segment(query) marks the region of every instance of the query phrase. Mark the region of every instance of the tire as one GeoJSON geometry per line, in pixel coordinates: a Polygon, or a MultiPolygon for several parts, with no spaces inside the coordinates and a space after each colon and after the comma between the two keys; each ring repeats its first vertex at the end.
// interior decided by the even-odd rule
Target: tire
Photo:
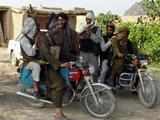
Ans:
{"type": "Polygon", "coordinates": [[[116,101],[114,96],[111,91],[112,90],[107,90],[109,89],[104,86],[106,85],[94,84],[96,85],[92,85],[92,86],[94,90],[95,92],[96,90],[95,94],[97,97],[100,103],[98,104],[100,105],[96,105],[94,102],[94,100],[88,87],[87,89],[86,89],[84,93],[85,97],[83,97],[82,101],[81,99],[82,104],[88,113],[89,113],[94,117],[101,118],[105,118],[112,114],[116,106],[116,101]]]}
{"type": "Polygon", "coordinates": [[[144,93],[143,91],[142,86],[139,81],[138,91],[138,95],[141,102],[144,106],[148,108],[152,108],[156,103],[157,94],[156,87],[153,80],[151,80],[149,75],[145,74],[142,74],[142,78],[144,86],[144,93]]]}
{"type": "Polygon", "coordinates": [[[11,51],[10,54],[10,63],[14,66],[18,66],[18,61],[13,51],[11,51]]]}
{"type": "Polygon", "coordinates": [[[70,105],[73,101],[75,98],[76,94],[74,90],[69,87],[65,88],[64,92],[65,90],[63,97],[63,105],[64,107],[70,105]]]}

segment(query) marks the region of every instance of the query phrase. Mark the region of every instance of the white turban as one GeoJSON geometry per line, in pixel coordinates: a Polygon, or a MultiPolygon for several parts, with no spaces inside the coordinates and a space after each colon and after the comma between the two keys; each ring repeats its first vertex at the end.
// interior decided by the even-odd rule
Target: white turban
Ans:
{"type": "Polygon", "coordinates": [[[94,24],[95,22],[95,15],[93,11],[89,11],[86,16],[86,18],[87,18],[91,19],[94,24]]]}

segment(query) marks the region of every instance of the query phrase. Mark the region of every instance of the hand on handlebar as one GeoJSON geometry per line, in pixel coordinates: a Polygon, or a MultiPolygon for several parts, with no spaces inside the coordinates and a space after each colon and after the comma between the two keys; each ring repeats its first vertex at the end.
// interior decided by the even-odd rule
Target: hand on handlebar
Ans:
{"type": "Polygon", "coordinates": [[[70,65],[68,62],[67,63],[63,63],[59,66],[62,67],[69,67],[70,65]]]}
{"type": "Polygon", "coordinates": [[[69,61],[71,62],[66,62],[61,64],[60,67],[70,67],[74,65],[76,63],[73,61],[69,61]]]}

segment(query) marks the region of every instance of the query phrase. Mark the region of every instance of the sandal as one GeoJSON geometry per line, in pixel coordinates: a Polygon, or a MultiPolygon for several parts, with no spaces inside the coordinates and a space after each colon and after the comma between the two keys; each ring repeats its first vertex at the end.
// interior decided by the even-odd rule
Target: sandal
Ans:
{"type": "Polygon", "coordinates": [[[54,120],[72,120],[70,119],[65,116],[60,117],[54,116],[54,120]]]}

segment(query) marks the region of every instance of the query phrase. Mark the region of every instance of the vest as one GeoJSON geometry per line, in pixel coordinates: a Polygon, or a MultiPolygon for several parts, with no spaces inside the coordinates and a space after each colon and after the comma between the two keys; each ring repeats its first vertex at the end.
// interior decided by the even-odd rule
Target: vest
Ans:
{"type": "MultiPolygon", "coordinates": [[[[28,56],[23,49],[21,44],[20,43],[21,53],[23,57],[24,62],[28,62],[36,60],[37,56],[37,53],[36,56],[28,56]]],[[[24,37],[26,37],[29,41],[32,46],[34,44],[30,41],[32,41],[31,38],[30,38],[26,35],[24,33],[24,37]]]]}
{"type": "MultiPolygon", "coordinates": [[[[105,51],[101,51],[101,60],[107,59],[110,60],[112,59],[113,53],[112,46],[111,46],[105,51]]],[[[105,43],[107,43],[109,39],[107,36],[103,36],[105,43]]]]}
{"type": "MultiPolygon", "coordinates": [[[[80,49],[82,52],[91,53],[95,54],[97,57],[100,53],[100,44],[99,43],[95,43],[93,40],[89,39],[82,39],[84,40],[80,40],[80,49]]],[[[98,27],[96,27],[96,26],[92,28],[91,31],[92,33],[96,34],[98,27]]]]}

